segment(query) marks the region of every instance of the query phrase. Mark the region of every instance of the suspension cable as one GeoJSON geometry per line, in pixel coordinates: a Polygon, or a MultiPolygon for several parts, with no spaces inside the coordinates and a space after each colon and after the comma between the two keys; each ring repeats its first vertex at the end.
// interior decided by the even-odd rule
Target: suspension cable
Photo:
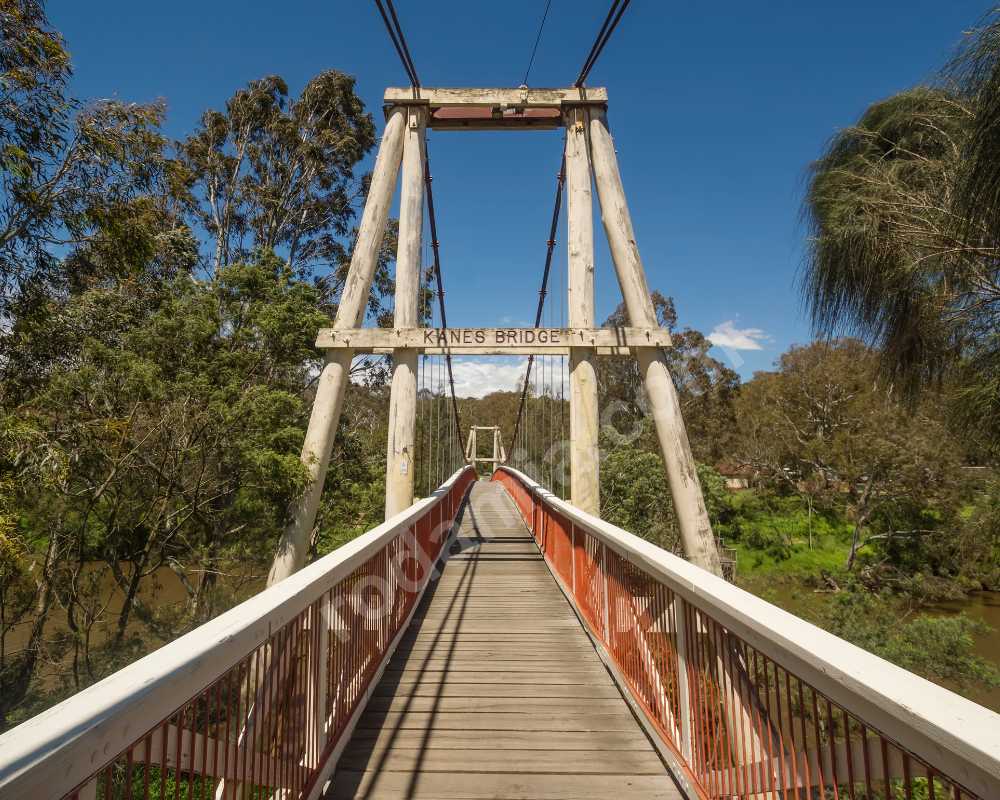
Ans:
{"type": "Polygon", "coordinates": [[[583,86],[590,72],[630,4],[631,0],[613,0],[609,11],[574,84],[575,88],[583,86]]]}
{"type": "Polygon", "coordinates": [[[527,86],[530,73],[535,59],[542,34],[551,5],[552,0],[547,0],[534,43],[528,65],[526,69],[522,85],[527,86]]]}
{"type": "MultiPolygon", "coordinates": [[[[387,31],[413,87],[417,88],[421,85],[401,26],[392,0],[378,0],[374,1],[381,15],[387,31]]],[[[425,142],[424,161],[424,171],[429,223],[438,301],[442,329],[448,329],[444,302],[444,293],[435,213],[428,151],[425,142]]],[[[458,404],[455,390],[451,354],[446,351],[445,358],[456,432],[462,430],[458,404]]]]}
{"type": "MultiPolygon", "coordinates": [[[[555,242],[562,201],[563,188],[565,180],[565,156],[564,154],[557,178],[557,186],[544,266],[543,275],[535,317],[534,327],[539,327],[543,313],[555,242]]],[[[523,415],[532,367],[534,362],[534,354],[530,354],[528,360],[514,431],[511,441],[516,439],[523,415]]]]}
{"type": "MultiPolygon", "coordinates": [[[[445,298],[440,261],[439,245],[433,197],[432,183],[433,179],[430,170],[429,153],[425,143],[424,162],[424,171],[429,224],[431,237],[431,245],[433,256],[433,265],[436,282],[441,326],[443,330],[448,328],[445,307],[445,298]]],[[[457,431],[463,431],[455,390],[451,354],[446,350],[445,357],[453,411],[457,431]]]]}
{"type": "Polygon", "coordinates": [[[385,7],[382,0],[374,0],[382,18],[389,36],[394,46],[411,83],[412,87],[420,87],[420,82],[401,27],[392,0],[384,0],[385,7]],[[386,5],[388,9],[388,15],[386,11],[386,5]]]}

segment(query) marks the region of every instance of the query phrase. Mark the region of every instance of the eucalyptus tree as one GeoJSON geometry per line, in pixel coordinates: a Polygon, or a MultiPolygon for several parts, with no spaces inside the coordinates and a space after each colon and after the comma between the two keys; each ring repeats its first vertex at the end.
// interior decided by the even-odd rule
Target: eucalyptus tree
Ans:
{"type": "Polygon", "coordinates": [[[82,104],[67,95],[66,84],[70,74],[69,56],[61,36],[48,25],[42,3],[32,0],[4,0],[0,5],[0,249],[0,311],[3,327],[8,329],[15,314],[10,305],[24,300],[24,295],[65,291],[77,279],[86,280],[88,260],[63,263],[63,253],[91,251],[119,261],[121,252],[128,249],[151,251],[157,247],[147,223],[156,216],[162,234],[166,208],[152,208],[149,198],[163,195],[171,180],[166,140],[159,131],[165,110],[160,104],[141,105],[109,101],[82,104]]]}
{"type": "Polygon", "coordinates": [[[3,0],[0,4],[0,302],[16,289],[18,282],[50,264],[52,259],[43,244],[45,234],[51,230],[54,219],[46,190],[54,174],[52,169],[64,147],[68,125],[69,105],[65,91],[70,72],[69,56],[62,38],[49,24],[41,0],[3,0]]]}
{"type": "MultiPolygon", "coordinates": [[[[738,374],[710,354],[711,344],[701,332],[691,328],[678,329],[678,317],[673,299],[653,290],[651,297],[659,325],[670,330],[673,346],[666,350],[670,372],[678,391],[682,410],[694,453],[699,460],[712,464],[726,456],[728,442],[735,427],[732,404],[740,382],[738,374]]],[[[648,414],[648,408],[637,363],[633,358],[606,358],[599,361],[597,373],[599,393],[604,409],[603,426],[614,426],[608,432],[615,439],[615,430],[626,433],[643,431],[651,452],[656,453],[653,429],[639,424],[648,414]]],[[[623,303],[603,322],[604,327],[627,325],[627,314],[623,303]]]]}
{"type": "Polygon", "coordinates": [[[766,485],[805,496],[814,505],[843,513],[853,521],[852,541],[845,567],[851,570],[865,546],[883,573],[904,568],[907,573],[938,570],[946,559],[953,568],[956,559],[942,554],[959,543],[959,512],[963,489],[958,448],[944,426],[939,405],[928,397],[908,411],[898,402],[893,385],[878,375],[878,355],[857,340],[844,339],[793,347],[779,358],[775,372],[759,373],[743,386],[736,403],[736,413],[741,422],[733,459],[751,468],[766,485]]]}
{"type": "MultiPolygon", "coordinates": [[[[249,82],[226,102],[225,111],[206,111],[197,130],[180,145],[181,158],[189,172],[195,215],[211,244],[206,266],[217,271],[260,252],[278,252],[297,274],[318,278],[329,302],[335,302],[345,277],[356,212],[367,191],[367,175],[356,173],[359,165],[376,141],[374,121],[355,92],[354,78],[336,70],[328,70],[311,79],[297,97],[291,97],[287,83],[276,75],[249,82]]],[[[392,254],[391,242],[384,250],[370,309],[379,312],[379,297],[392,290],[388,267],[392,254]]]]}

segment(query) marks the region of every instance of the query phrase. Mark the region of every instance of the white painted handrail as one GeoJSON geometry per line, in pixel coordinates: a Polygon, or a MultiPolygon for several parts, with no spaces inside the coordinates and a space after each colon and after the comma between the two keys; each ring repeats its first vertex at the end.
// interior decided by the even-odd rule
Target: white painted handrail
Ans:
{"type": "Polygon", "coordinates": [[[524,474],[505,466],[498,468],[510,474],[529,490],[536,501],[549,506],[667,587],[677,595],[857,717],[933,767],[983,798],[1000,798],[1000,715],[845,641],[620,528],[576,509],[524,474]]]}
{"type": "Polygon", "coordinates": [[[61,797],[82,783],[115,756],[129,748],[157,722],[168,717],[181,703],[192,697],[290,621],[432,508],[443,500],[468,467],[463,467],[448,479],[436,492],[380,525],[236,607],[0,736],[0,800],[61,797]]]}

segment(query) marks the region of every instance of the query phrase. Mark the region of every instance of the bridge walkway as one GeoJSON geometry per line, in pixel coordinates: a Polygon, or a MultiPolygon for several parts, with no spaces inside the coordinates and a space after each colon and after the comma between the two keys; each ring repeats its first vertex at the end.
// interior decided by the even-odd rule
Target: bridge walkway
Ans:
{"type": "Polygon", "coordinates": [[[398,650],[388,666],[341,759],[328,798],[464,798],[533,798],[540,800],[595,798],[678,800],[683,797],[607,671],[570,606],[556,584],[508,495],[499,483],[478,482],[462,513],[457,540],[438,580],[431,583],[398,650]]]}

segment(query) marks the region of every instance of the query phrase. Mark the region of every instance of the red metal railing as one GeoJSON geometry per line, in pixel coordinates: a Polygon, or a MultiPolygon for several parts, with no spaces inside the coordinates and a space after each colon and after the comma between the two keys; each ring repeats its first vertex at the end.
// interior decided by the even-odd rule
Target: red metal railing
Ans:
{"type": "Polygon", "coordinates": [[[492,477],[506,487],[557,578],[629,695],[654,730],[691,794],[704,798],[760,797],[805,800],[945,800],[1000,798],[1000,716],[860,650],[615,527],[572,508],[520,473],[502,467],[492,477]]]}
{"type": "Polygon", "coordinates": [[[465,467],[430,498],[261,594],[0,738],[0,796],[70,798],[175,798],[304,798],[318,796],[382,667],[387,662],[428,581],[474,473],[465,467]]]}

